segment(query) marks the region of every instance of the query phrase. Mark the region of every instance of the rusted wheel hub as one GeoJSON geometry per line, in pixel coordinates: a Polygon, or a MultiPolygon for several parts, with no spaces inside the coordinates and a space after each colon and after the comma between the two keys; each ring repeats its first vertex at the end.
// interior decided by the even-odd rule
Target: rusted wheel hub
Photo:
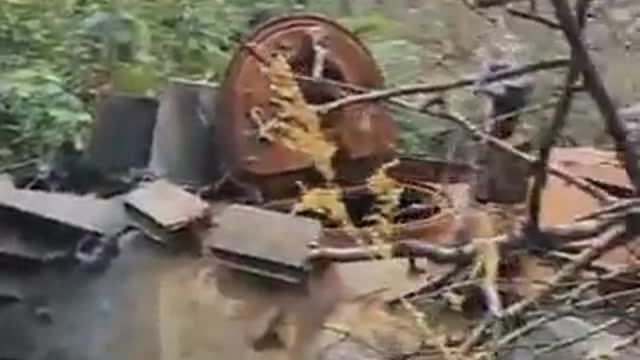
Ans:
{"type": "MultiPolygon", "coordinates": [[[[296,74],[304,76],[298,82],[308,102],[314,104],[322,103],[333,100],[343,95],[338,86],[323,83],[322,79],[330,79],[366,88],[377,88],[383,85],[382,75],[370,53],[355,36],[336,23],[317,15],[299,14],[270,20],[258,28],[243,41],[267,59],[275,52],[284,53],[296,74]],[[315,50],[319,44],[326,52],[318,80],[310,80],[317,57],[315,50]]],[[[220,128],[217,132],[218,140],[230,171],[244,175],[263,177],[271,177],[289,172],[311,169],[311,160],[304,154],[289,149],[277,143],[261,143],[256,135],[254,122],[249,118],[250,110],[256,107],[264,108],[269,106],[270,91],[267,79],[260,71],[260,60],[245,48],[241,48],[232,59],[221,87],[219,110],[220,128]]],[[[322,118],[322,124],[328,136],[338,144],[339,151],[334,162],[339,174],[342,162],[365,158],[372,158],[392,153],[395,140],[395,132],[391,119],[381,106],[373,103],[346,107],[328,114],[322,118]]]]}

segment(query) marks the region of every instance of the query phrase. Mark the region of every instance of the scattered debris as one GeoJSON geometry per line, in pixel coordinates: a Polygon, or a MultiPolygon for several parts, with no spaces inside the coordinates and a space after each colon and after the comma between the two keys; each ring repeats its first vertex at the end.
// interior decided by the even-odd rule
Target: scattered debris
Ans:
{"type": "MultiPolygon", "coordinates": [[[[528,233],[510,237],[511,230],[486,232],[454,241],[455,215],[466,202],[459,183],[468,182],[475,169],[465,165],[418,159],[399,159],[385,176],[369,176],[394,154],[395,133],[391,118],[376,101],[404,92],[416,94],[421,86],[367,94],[365,89],[383,86],[382,75],[360,40],[335,23],[315,15],[296,15],[275,19],[258,28],[233,59],[220,91],[208,85],[174,81],[159,106],[156,99],[115,95],[102,100],[87,154],[66,141],[41,178],[39,161],[11,170],[24,171],[28,184],[43,180],[50,192],[15,188],[11,177],[0,174],[0,211],[11,230],[0,229],[0,275],[17,259],[19,271],[41,270],[45,275],[28,283],[18,276],[0,279],[0,333],[12,336],[0,340],[0,358],[5,358],[7,340],[22,353],[10,353],[9,358],[30,358],[38,347],[47,348],[43,356],[65,358],[92,340],[80,357],[111,360],[104,344],[130,341],[124,352],[145,335],[155,358],[182,352],[182,325],[169,304],[173,302],[191,310],[208,301],[222,324],[221,297],[191,298],[197,286],[178,277],[156,281],[162,273],[178,267],[149,266],[176,254],[162,247],[162,256],[150,249],[123,246],[122,238],[133,222],[149,238],[167,245],[204,246],[223,267],[255,278],[257,283],[275,281],[282,288],[268,287],[263,300],[274,309],[263,313],[250,340],[255,351],[291,345],[294,359],[342,301],[355,302],[367,298],[376,303],[375,320],[365,325],[362,318],[374,307],[351,312],[350,330],[341,332],[342,350],[353,357],[368,353],[351,334],[374,335],[380,324],[392,325],[378,342],[404,341],[393,333],[408,335],[404,340],[418,356],[427,337],[437,353],[447,358],[454,352],[488,351],[483,334],[502,313],[527,320],[532,303],[543,307],[563,296],[572,307],[586,285],[612,296],[627,291],[629,286],[611,271],[568,289],[565,280],[584,280],[609,255],[626,245],[629,256],[620,267],[638,273],[628,264],[639,259],[625,237],[634,232],[634,205],[567,225],[567,243],[549,245],[543,254],[560,272],[542,263],[531,271],[553,278],[539,289],[537,284],[524,284],[525,291],[502,294],[511,279],[502,269],[512,260],[521,278],[528,262],[519,260],[541,252],[528,251],[528,233]],[[263,143],[248,115],[272,116],[279,103],[280,131],[299,121],[300,131],[312,130],[331,146],[327,154],[318,143],[301,141],[290,147],[275,142],[263,143]],[[175,184],[208,185],[220,166],[229,171],[221,177],[236,180],[259,192],[261,207],[236,204],[237,199],[221,191],[215,203],[206,202],[175,184]],[[312,209],[329,200],[354,227],[346,227],[290,213],[299,194],[298,182],[318,186],[322,173],[328,181],[306,194],[312,209]],[[132,171],[136,188],[121,198],[99,199],[59,191],[96,192],[86,185],[102,177],[132,171]],[[483,267],[493,298],[482,292],[468,297],[465,289],[477,289],[478,276],[468,266],[483,242],[492,244],[492,270],[483,267]],[[74,234],[65,242],[40,242],[17,230],[41,220],[74,234]],[[387,259],[381,250],[415,259],[410,246],[432,256],[417,274],[402,260],[387,259]],[[295,341],[271,331],[293,317],[295,341]],[[456,337],[440,330],[444,313],[456,327],[456,337]],[[406,314],[393,320],[387,309],[401,303],[406,314]],[[406,240],[359,248],[362,240],[406,240]],[[50,267],[52,259],[73,260],[62,270],[50,267]],[[278,62],[266,63],[263,55],[289,47],[277,56],[278,62]],[[370,212],[378,207],[382,215],[377,232],[370,212]],[[145,183],[147,165],[160,179],[145,183]],[[296,300],[283,304],[273,301],[292,297],[288,290],[295,289],[296,300]],[[341,257],[312,256],[333,253],[357,263],[337,263],[341,257]],[[598,281],[607,277],[613,285],[606,292],[598,281]],[[125,251],[123,262],[113,269],[109,265],[125,251]],[[324,81],[353,81],[337,87],[324,81]],[[366,178],[380,180],[366,190],[366,178]],[[484,324],[476,321],[493,310],[484,324]],[[430,328],[446,340],[431,337],[430,328]],[[295,106],[281,106],[293,97],[295,106]],[[99,340],[99,335],[110,335],[109,341],[99,340]],[[279,76],[288,86],[272,81],[279,76]],[[24,219],[14,225],[10,216],[24,219]],[[499,307],[491,306],[490,299],[497,299],[499,307]],[[578,255],[563,251],[577,248],[578,255]],[[42,331],[46,340],[35,340],[42,331]],[[342,94],[348,88],[357,95],[342,94]],[[336,248],[321,248],[331,242],[336,248]],[[314,156],[321,155],[322,167],[314,156]]],[[[492,83],[493,117],[507,116],[486,134],[471,125],[471,133],[502,145],[487,152],[480,181],[482,201],[524,204],[527,193],[527,174],[533,159],[522,153],[530,144],[509,138],[530,92],[530,84],[495,81],[536,70],[496,67],[480,81],[492,83]]],[[[616,195],[631,195],[630,182],[614,153],[585,149],[555,150],[552,160],[578,176],[616,195]]],[[[555,344],[541,345],[514,358],[544,355],[566,345],[563,357],[582,358],[596,347],[613,347],[621,341],[606,333],[597,341],[584,341],[589,349],[570,342],[571,336],[587,336],[595,328],[580,319],[558,315],[542,329],[553,334],[555,344]]],[[[547,203],[552,220],[586,210],[582,203],[567,201],[570,211],[552,213],[556,205],[547,203]]],[[[544,191],[547,198],[559,187],[554,177],[544,191]]],[[[572,199],[572,190],[562,190],[556,202],[572,199]]],[[[457,82],[465,87],[475,82],[468,79],[457,82]]],[[[558,235],[539,232],[540,237],[565,237],[558,235]]],[[[46,225],[31,230],[45,233],[46,225]]],[[[459,85],[439,86],[446,91],[459,85]]],[[[199,322],[196,331],[205,334],[199,322]]]]}
{"type": "Polygon", "coordinates": [[[90,271],[103,271],[108,268],[111,262],[119,253],[119,245],[116,238],[121,234],[111,237],[99,237],[89,234],[81,238],[76,245],[74,252],[74,257],[80,264],[84,268],[90,271]]]}
{"type": "Polygon", "coordinates": [[[189,193],[165,180],[158,180],[151,183],[143,184],[137,189],[126,195],[125,200],[127,212],[148,236],[161,243],[168,243],[172,239],[184,235],[184,231],[188,232],[193,229],[192,225],[207,224],[210,219],[210,210],[209,205],[196,196],[189,193]]]}
{"type": "MultiPolygon", "coordinates": [[[[594,354],[600,349],[611,349],[621,339],[604,331],[595,331],[598,327],[578,317],[566,316],[550,322],[522,338],[517,342],[515,350],[506,355],[506,360],[522,360],[537,359],[542,360],[565,359],[569,360],[600,359],[594,354]],[[559,343],[559,341],[567,341],[566,346],[551,346],[559,343]]],[[[603,358],[614,360],[626,360],[637,359],[640,354],[634,349],[618,354],[612,352],[603,358]]]]}
{"type": "Polygon", "coordinates": [[[230,205],[215,218],[215,226],[208,238],[206,245],[219,260],[230,267],[291,283],[300,283],[305,281],[310,269],[306,261],[310,247],[318,242],[322,235],[322,227],[319,221],[243,205],[230,205]]]}
{"type": "Polygon", "coordinates": [[[187,82],[183,80],[172,80],[161,96],[158,111],[157,121],[154,129],[149,168],[155,175],[169,180],[175,183],[193,186],[201,186],[211,183],[219,170],[214,141],[215,132],[215,101],[218,87],[214,84],[187,82]]]}
{"type": "Polygon", "coordinates": [[[3,185],[0,189],[0,208],[6,209],[91,233],[99,235],[105,235],[117,233],[126,227],[126,220],[122,204],[116,200],[105,200],[87,196],[80,196],[69,194],[17,189],[3,185]]]}
{"type": "Polygon", "coordinates": [[[98,107],[97,114],[87,151],[88,157],[99,169],[107,173],[123,173],[128,171],[132,168],[146,168],[150,158],[153,129],[155,125],[158,106],[158,101],[152,98],[121,95],[113,95],[102,98],[98,107]]]}

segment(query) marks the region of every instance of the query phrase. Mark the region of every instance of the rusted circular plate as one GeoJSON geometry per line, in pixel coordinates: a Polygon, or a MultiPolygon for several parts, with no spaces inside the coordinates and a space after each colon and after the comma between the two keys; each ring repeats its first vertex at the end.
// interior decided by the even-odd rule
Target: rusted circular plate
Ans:
{"type": "MultiPolygon", "coordinates": [[[[262,176],[279,174],[311,167],[311,163],[305,155],[288,149],[277,143],[264,144],[258,141],[255,131],[255,124],[247,115],[253,107],[258,106],[268,110],[270,93],[268,81],[260,71],[259,62],[247,49],[240,49],[233,57],[221,86],[218,110],[220,127],[217,141],[231,171],[239,171],[262,176]]],[[[276,51],[285,47],[293,53],[289,60],[296,72],[310,72],[311,62],[303,60],[310,33],[319,29],[325,34],[328,66],[343,82],[368,88],[377,88],[383,86],[383,77],[371,54],[355,36],[336,23],[318,15],[299,14],[272,19],[261,26],[245,39],[245,43],[253,45],[257,52],[267,58],[276,51]]],[[[328,134],[336,141],[340,149],[336,165],[340,172],[340,159],[369,157],[392,152],[395,141],[395,133],[392,120],[380,105],[373,104],[361,104],[347,107],[326,115],[322,120],[328,134]]],[[[307,99],[314,103],[327,101],[326,92],[335,92],[335,87],[315,84],[305,81],[300,83],[307,99]]]]}
{"type": "MultiPolygon", "coordinates": [[[[456,211],[455,202],[451,195],[442,189],[438,184],[427,182],[422,182],[402,179],[402,185],[406,188],[427,196],[431,197],[431,205],[438,209],[435,213],[423,218],[419,218],[406,222],[393,224],[391,227],[393,235],[387,241],[398,241],[410,239],[416,239],[428,242],[445,242],[452,238],[452,234],[455,229],[455,217],[456,211]]],[[[374,243],[372,236],[372,229],[368,227],[359,227],[355,229],[331,228],[325,227],[323,231],[324,236],[320,241],[321,245],[335,247],[350,247],[357,246],[359,242],[374,243]]],[[[297,198],[271,201],[266,205],[266,209],[285,212],[290,212],[291,208],[296,202],[297,198]]],[[[355,191],[363,188],[362,186],[348,187],[347,191],[355,191]]]]}

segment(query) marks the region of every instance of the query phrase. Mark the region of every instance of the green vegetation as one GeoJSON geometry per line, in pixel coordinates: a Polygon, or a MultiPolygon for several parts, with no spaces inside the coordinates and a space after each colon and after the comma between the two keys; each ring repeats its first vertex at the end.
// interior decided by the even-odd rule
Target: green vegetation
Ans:
{"type": "MultiPolygon", "coordinates": [[[[240,34],[246,31],[250,20],[254,16],[278,14],[291,10],[298,2],[291,0],[262,1],[242,0],[4,0],[0,2],[0,162],[14,161],[46,154],[64,139],[72,139],[81,144],[91,119],[94,99],[100,94],[110,91],[153,95],[167,78],[174,76],[212,80],[220,79],[240,34]]],[[[345,16],[344,1],[317,1],[309,9],[341,16],[337,19],[365,40],[383,68],[389,83],[401,83],[412,79],[419,73],[421,48],[405,40],[399,40],[400,24],[376,12],[345,16]]],[[[403,141],[410,148],[417,148],[422,140],[416,127],[406,123],[401,128],[408,130],[403,141]]]]}
{"type": "MultiPolygon", "coordinates": [[[[170,76],[194,77],[216,79],[225,67],[233,42],[233,38],[243,27],[247,20],[250,1],[196,0],[133,0],[129,1],[85,0],[2,0],[0,4],[0,162],[44,154],[63,139],[78,137],[91,121],[91,100],[98,94],[107,90],[131,93],[152,93],[160,87],[162,81],[170,76]]],[[[279,1],[283,7],[289,5],[284,1],[279,1]]]]}

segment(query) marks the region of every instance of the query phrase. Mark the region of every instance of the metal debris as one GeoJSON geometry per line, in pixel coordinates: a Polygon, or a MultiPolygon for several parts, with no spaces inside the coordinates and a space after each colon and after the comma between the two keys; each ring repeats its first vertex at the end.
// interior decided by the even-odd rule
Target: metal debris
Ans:
{"type": "MultiPolygon", "coordinates": [[[[18,230],[14,227],[10,228],[3,226],[0,229],[0,262],[5,263],[8,261],[23,263],[32,263],[30,264],[42,263],[62,257],[70,250],[70,245],[62,246],[53,242],[38,241],[36,240],[28,241],[22,237],[18,230]]],[[[6,220],[3,217],[2,221],[6,220]]]]}
{"type": "Polygon", "coordinates": [[[310,269],[306,261],[309,246],[319,241],[322,235],[322,227],[320,221],[242,205],[230,205],[219,214],[214,220],[216,224],[207,240],[206,245],[219,260],[230,267],[291,283],[300,283],[305,281],[310,269]]]}
{"type": "Polygon", "coordinates": [[[51,222],[74,228],[83,231],[99,235],[105,235],[117,233],[127,226],[122,204],[116,200],[106,200],[85,196],[78,196],[69,194],[27,190],[19,190],[9,186],[1,185],[0,190],[0,208],[39,218],[51,222]]]}
{"type": "Polygon", "coordinates": [[[93,127],[88,149],[89,159],[103,171],[108,172],[125,172],[132,168],[142,168],[146,167],[150,157],[153,130],[156,120],[158,101],[152,98],[121,95],[114,95],[104,98],[98,106],[97,117],[93,127]]]}
{"type": "Polygon", "coordinates": [[[217,86],[210,84],[173,80],[160,98],[157,121],[154,130],[149,168],[156,175],[177,183],[196,186],[201,186],[212,182],[218,169],[214,145],[215,105],[217,86]]]}
{"type": "Polygon", "coordinates": [[[209,205],[198,197],[189,193],[165,180],[158,180],[151,183],[145,184],[128,194],[125,198],[127,212],[148,236],[157,241],[165,243],[172,237],[181,231],[196,223],[206,223],[210,215],[209,205]]]}

